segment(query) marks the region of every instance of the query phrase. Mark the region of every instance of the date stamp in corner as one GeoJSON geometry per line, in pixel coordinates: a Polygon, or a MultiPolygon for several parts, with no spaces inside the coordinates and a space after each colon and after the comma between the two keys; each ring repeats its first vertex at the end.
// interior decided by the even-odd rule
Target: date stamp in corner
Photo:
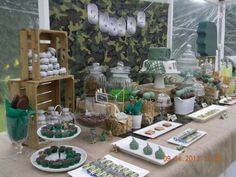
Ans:
{"type": "MultiPolygon", "coordinates": [[[[221,154],[217,153],[215,154],[198,155],[190,154],[184,154],[176,156],[174,159],[175,160],[179,162],[199,162],[203,161],[211,163],[218,163],[223,162],[223,159],[221,154]]],[[[171,159],[171,157],[167,155],[166,155],[163,160],[166,161],[170,161],[171,159]]]]}

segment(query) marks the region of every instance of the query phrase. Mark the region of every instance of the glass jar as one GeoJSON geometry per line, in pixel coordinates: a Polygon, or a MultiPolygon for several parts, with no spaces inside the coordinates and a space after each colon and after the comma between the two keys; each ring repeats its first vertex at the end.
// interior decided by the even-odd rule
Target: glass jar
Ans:
{"type": "Polygon", "coordinates": [[[93,63],[92,66],[90,66],[88,67],[89,73],[85,78],[84,81],[84,92],[87,97],[94,97],[97,90],[101,88],[101,89],[105,89],[106,83],[106,78],[104,74],[103,73],[105,70],[105,68],[98,63],[93,63]]]}
{"type": "Polygon", "coordinates": [[[45,114],[44,115],[45,111],[43,110],[37,110],[37,114],[38,126],[39,127],[46,125],[47,121],[45,114]]]}
{"type": "Polygon", "coordinates": [[[111,74],[112,74],[110,78],[109,77],[108,85],[107,89],[110,96],[114,97],[117,101],[125,101],[129,99],[130,95],[130,88],[132,80],[130,79],[129,75],[130,71],[130,67],[126,66],[124,66],[124,63],[120,61],[117,64],[117,66],[110,69],[111,74]]]}
{"type": "Polygon", "coordinates": [[[70,123],[74,124],[74,119],[75,117],[73,113],[69,112],[69,108],[63,108],[62,110],[61,119],[63,122],[64,123],[70,123]]]}

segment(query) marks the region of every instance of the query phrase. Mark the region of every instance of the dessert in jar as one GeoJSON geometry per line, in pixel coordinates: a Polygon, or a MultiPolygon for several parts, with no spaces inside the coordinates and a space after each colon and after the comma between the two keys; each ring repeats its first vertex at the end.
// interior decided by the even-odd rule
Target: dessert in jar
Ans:
{"type": "Polygon", "coordinates": [[[126,66],[123,65],[125,64],[121,61],[119,61],[116,66],[110,69],[111,74],[112,74],[108,81],[107,89],[109,94],[110,95],[115,99],[118,101],[128,100],[130,97],[130,88],[132,80],[131,80],[129,76],[130,72],[130,67],[126,66]]]}
{"type": "Polygon", "coordinates": [[[105,70],[105,68],[98,63],[93,63],[92,66],[90,66],[88,67],[89,73],[85,78],[84,83],[84,92],[87,97],[94,97],[97,90],[101,88],[104,89],[105,89],[106,83],[106,78],[104,74],[103,73],[105,70]]]}

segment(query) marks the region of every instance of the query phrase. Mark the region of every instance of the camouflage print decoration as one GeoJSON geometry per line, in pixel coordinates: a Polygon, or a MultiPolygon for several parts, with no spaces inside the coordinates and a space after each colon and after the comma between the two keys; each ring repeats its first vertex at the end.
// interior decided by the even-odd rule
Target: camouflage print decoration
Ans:
{"type": "Polygon", "coordinates": [[[125,66],[131,66],[131,71],[130,75],[133,81],[138,81],[141,83],[148,82],[152,82],[152,77],[144,74],[138,74],[143,62],[147,57],[148,49],[151,47],[162,47],[166,46],[167,38],[168,4],[153,3],[145,12],[146,14],[146,24],[144,28],[137,27],[137,30],[135,34],[131,36],[127,35],[123,37],[110,36],[106,33],[102,33],[99,29],[99,25],[93,25],[88,22],[87,17],[87,3],[94,3],[97,5],[100,12],[108,12],[109,16],[118,18],[122,17],[126,19],[129,16],[136,18],[137,12],[144,9],[151,3],[146,1],[130,0],[102,0],[98,1],[92,0],[50,0],[50,23],[51,29],[67,31],[69,40],[69,53],[70,57],[69,64],[70,72],[75,75],[76,83],[76,95],[82,95],[83,81],[87,73],[86,68],[94,62],[99,62],[101,65],[109,67],[114,67],[118,61],[123,61],[125,66]]]}

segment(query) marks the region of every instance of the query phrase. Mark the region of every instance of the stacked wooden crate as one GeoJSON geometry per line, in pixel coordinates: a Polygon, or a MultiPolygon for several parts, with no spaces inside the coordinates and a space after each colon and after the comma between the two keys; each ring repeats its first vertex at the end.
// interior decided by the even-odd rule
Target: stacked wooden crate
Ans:
{"type": "MultiPolygon", "coordinates": [[[[68,75],[68,42],[67,33],[62,31],[47,30],[33,29],[25,29],[20,31],[20,49],[21,79],[11,79],[8,84],[11,99],[18,94],[24,94],[28,96],[30,105],[33,109],[37,110],[41,109],[46,110],[50,106],[55,106],[64,103],[63,107],[64,106],[70,108],[70,111],[74,111],[75,104],[74,95],[74,79],[73,75],[68,75]],[[40,57],[39,59],[40,52],[46,51],[50,46],[56,49],[58,55],[57,56],[59,62],[61,66],[66,68],[67,72],[63,75],[52,76],[44,77],[42,78],[40,74],[40,57]],[[32,74],[29,73],[28,67],[29,63],[28,54],[29,50],[32,50],[32,74]],[[65,89],[62,89],[62,85],[64,85],[65,89]],[[62,100],[62,95],[64,95],[64,100],[62,100]]],[[[34,148],[40,148],[40,141],[37,135],[38,123],[37,116],[30,118],[29,125],[29,130],[28,137],[26,143],[29,147],[34,148]]]]}

